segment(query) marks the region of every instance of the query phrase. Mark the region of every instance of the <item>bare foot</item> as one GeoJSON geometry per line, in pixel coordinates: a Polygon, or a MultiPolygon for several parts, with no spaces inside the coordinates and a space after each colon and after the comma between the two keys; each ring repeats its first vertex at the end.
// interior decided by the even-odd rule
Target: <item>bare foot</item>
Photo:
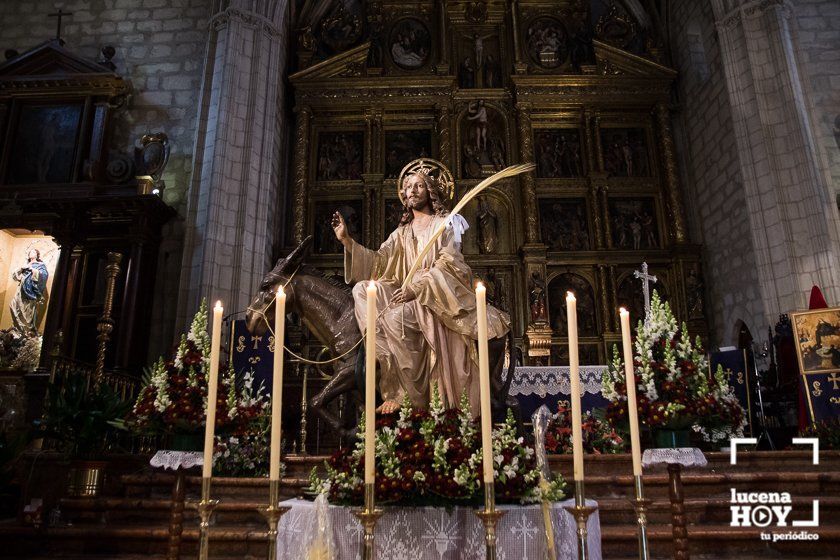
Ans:
{"type": "Polygon", "coordinates": [[[400,405],[398,402],[391,400],[387,400],[380,405],[375,411],[382,414],[392,414],[400,409],[400,405]]]}

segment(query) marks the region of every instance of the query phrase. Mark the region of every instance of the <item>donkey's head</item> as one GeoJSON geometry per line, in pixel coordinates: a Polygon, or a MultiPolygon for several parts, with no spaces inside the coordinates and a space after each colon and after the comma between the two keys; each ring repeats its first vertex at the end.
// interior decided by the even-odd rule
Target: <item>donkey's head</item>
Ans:
{"type": "MultiPolygon", "coordinates": [[[[246,324],[250,333],[258,335],[264,334],[268,328],[269,322],[273,321],[275,296],[278,286],[286,285],[290,280],[303,261],[308,256],[312,243],[312,236],[308,236],[301,243],[285,257],[279,259],[274,267],[262,280],[259,291],[250,304],[246,314],[246,324]]],[[[286,289],[287,300],[286,305],[289,310],[293,309],[295,304],[293,290],[286,289]]]]}

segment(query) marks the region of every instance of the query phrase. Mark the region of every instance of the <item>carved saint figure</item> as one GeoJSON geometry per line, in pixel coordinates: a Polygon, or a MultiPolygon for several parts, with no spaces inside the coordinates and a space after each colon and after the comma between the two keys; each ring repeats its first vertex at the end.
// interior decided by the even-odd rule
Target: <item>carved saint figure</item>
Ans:
{"type": "Polygon", "coordinates": [[[487,148],[487,133],[488,117],[486,108],[483,99],[469,103],[467,119],[475,122],[473,126],[474,147],[477,152],[484,152],[487,148]]]}
{"type": "MultiPolygon", "coordinates": [[[[471,271],[461,253],[461,236],[468,226],[462,216],[448,213],[446,198],[454,193],[454,185],[447,181],[441,165],[440,177],[436,176],[435,163],[421,159],[407,165],[398,179],[398,192],[404,209],[400,224],[377,250],[368,249],[351,238],[340,212],[334,215],[332,223],[336,237],[344,247],[344,277],[348,283],[356,283],[353,289],[356,319],[362,332],[366,327],[366,302],[368,285],[375,280],[378,315],[377,322],[376,353],[380,369],[378,386],[384,401],[379,410],[384,413],[395,412],[407,396],[415,407],[428,406],[431,382],[436,382],[446,406],[456,406],[464,391],[468,395],[473,413],[477,415],[479,402],[477,354],[473,341],[477,338],[476,305],[471,271]],[[417,257],[438,228],[443,225],[444,230],[409,281],[405,289],[401,287],[417,257]]],[[[509,331],[510,321],[507,314],[488,306],[488,334],[490,338],[502,337],[509,331]]]]}
{"type": "Polygon", "coordinates": [[[15,271],[12,276],[13,280],[19,283],[19,288],[10,305],[10,309],[12,317],[13,328],[25,336],[37,336],[37,314],[38,306],[43,303],[48,277],[47,266],[41,261],[40,253],[37,249],[33,248],[27,252],[27,265],[15,271]]]}
{"type": "Polygon", "coordinates": [[[484,197],[478,197],[478,210],[476,216],[479,228],[479,252],[483,254],[490,254],[494,253],[498,245],[498,216],[484,197]]]}

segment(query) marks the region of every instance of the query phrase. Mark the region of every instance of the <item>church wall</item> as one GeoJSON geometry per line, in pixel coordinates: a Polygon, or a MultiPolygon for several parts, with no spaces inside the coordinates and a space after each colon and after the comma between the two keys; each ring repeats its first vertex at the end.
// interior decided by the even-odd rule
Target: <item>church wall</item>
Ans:
{"type": "Polygon", "coordinates": [[[737,342],[736,324],[739,318],[747,324],[755,337],[766,328],[761,297],[757,288],[757,272],[730,106],[711,6],[704,2],[676,2],[673,13],[672,44],[674,63],[679,72],[678,89],[680,108],[675,125],[681,173],[692,240],[703,245],[704,275],[707,283],[706,300],[710,308],[711,336],[713,345],[731,345],[737,342]]]}
{"type": "Polygon", "coordinates": [[[815,128],[814,132],[827,163],[831,174],[834,192],[840,193],[840,4],[835,0],[798,0],[795,4],[795,17],[799,42],[803,75],[811,85],[809,95],[812,106],[812,121],[815,128]]]}
{"type": "MultiPolygon", "coordinates": [[[[96,59],[102,46],[111,45],[117,50],[113,60],[118,74],[131,81],[134,91],[126,110],[117,112],[111,142],[116,150],[127,154],[144,133],[162,131],[168,135],[171,148],[170,160],[163,178],[167,184],[162,199],[184,216],[191,172],[203,66],[212,1],[207,0],[71,0],[61,3],[62,9],[74,15],[63,18],[61,35],[69,49],[83,56],[96,59]]],[[[171,344],[174,332],[184,234],[182,217],[177,217],[164,226],[152,314],[150,354],[158,354],[171,344]]],[[[0,1],[0,49],[13,48],[21,52],[55,36],[56,20],[46,15],[57,11],[54,0],[0,1]]]]}

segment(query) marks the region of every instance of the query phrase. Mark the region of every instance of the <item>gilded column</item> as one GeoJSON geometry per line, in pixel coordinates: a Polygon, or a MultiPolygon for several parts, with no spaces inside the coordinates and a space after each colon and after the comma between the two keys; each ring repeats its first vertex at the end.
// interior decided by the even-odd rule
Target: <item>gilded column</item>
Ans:
{"type": "Polygon", "coordinates": [[[608,201],[609,201],[608,188],[606,185],[602,185],[599,190],[600,192],[601,204],[602,206],[601,211],[603,218],[603,226],[602,230],[604,238],[604,245],[609,248],[612,248],[613,244],[611,232],[610,215],[608,201]]]}
{"type": "Polygon", "coordinates": [[[600,122],[600,116],[596,114],[594,120],[594,130],[596,158],[595,157],[593,161],[597,160],[598,165],[597,170],[604,171],[603,150],[601,145],[600,122]]]}
{"type": "Polygon", "coordinates": [[[608,283],[606,269],[606,265],[598,265],[598,272],[599,297],[601,304],[601,311],[603,318],[604,329],[613,332],[615,329],[614,317],[615,313],[610,310],[608,294],[608,283]]]}
{"type": "Polygon", "coordinates": [[[678,245],[686,243],[687,239],[684,208],[680,191],[673,138],[670,120],[670,114],[666,102],[662,101],[656,105],[656,115],[659,131],[664,164],[666,185],[668,190],[669,210],[669,218],[672,223],[671,234],[678,245]]]}
{"type": "Polygon", "coordinates": [[[521,55],[521,51],[519,27],[519,8],[517,0],[513,0],[510,5],[510,9],[512,33],[514,58],[514,69],[517,74],[521,74],[527,72],[527,64],[523,63],[521,55]]]}
{"type": "MultiPolygon", "coordinates": [[[[526,243],[539,243],[536,193],[536,185],[533,172],[529,172],[519,176],[522,187],[526,229],[526,243]]],[[[518,117],[520,148],[520,162],[534,162],[532,135],[531,114],[532,104],[525,102],[518,102],[516,106],[518,117]]]]}
{"type": "Polygon", "coordinates": [[[308,176],[308,160],[310,137],[310,123],[312,112],[310,106],[304,105],[294,109],[298,116],[295,140],[294,173],[294,181],[292,202],[293,212],[293,239],[295,244],[300,244],[305,237],[306,225],[306,207],[308,176]]]}
{"type": "Polygon", "coordinates": [[[373,145],[374,111],[369,109],[365,113],[365,124],[366,128],[365,135],[364,164],[364,173],[372,173],[373,162],[372,159],[374,150],[373,145]]]}
{"type": "Polygon", "coordinates": [[[439,18],[438,22],[439,28],[438,32],[439,38],[439,49],[440,49],[436,71],[441,75],[448,75],[450,66],[448,56],[447,29],[446,0],[438,0],[438,12],[439,18]]]}
{"type": "Polygon", "coordinates": [[[439,160],[446,165],[452,172],[456,174],[452,167],[451,122],[451,115],[448,103],[439,103],[437,106],[436,124],[439,141],[439,160]]]}

